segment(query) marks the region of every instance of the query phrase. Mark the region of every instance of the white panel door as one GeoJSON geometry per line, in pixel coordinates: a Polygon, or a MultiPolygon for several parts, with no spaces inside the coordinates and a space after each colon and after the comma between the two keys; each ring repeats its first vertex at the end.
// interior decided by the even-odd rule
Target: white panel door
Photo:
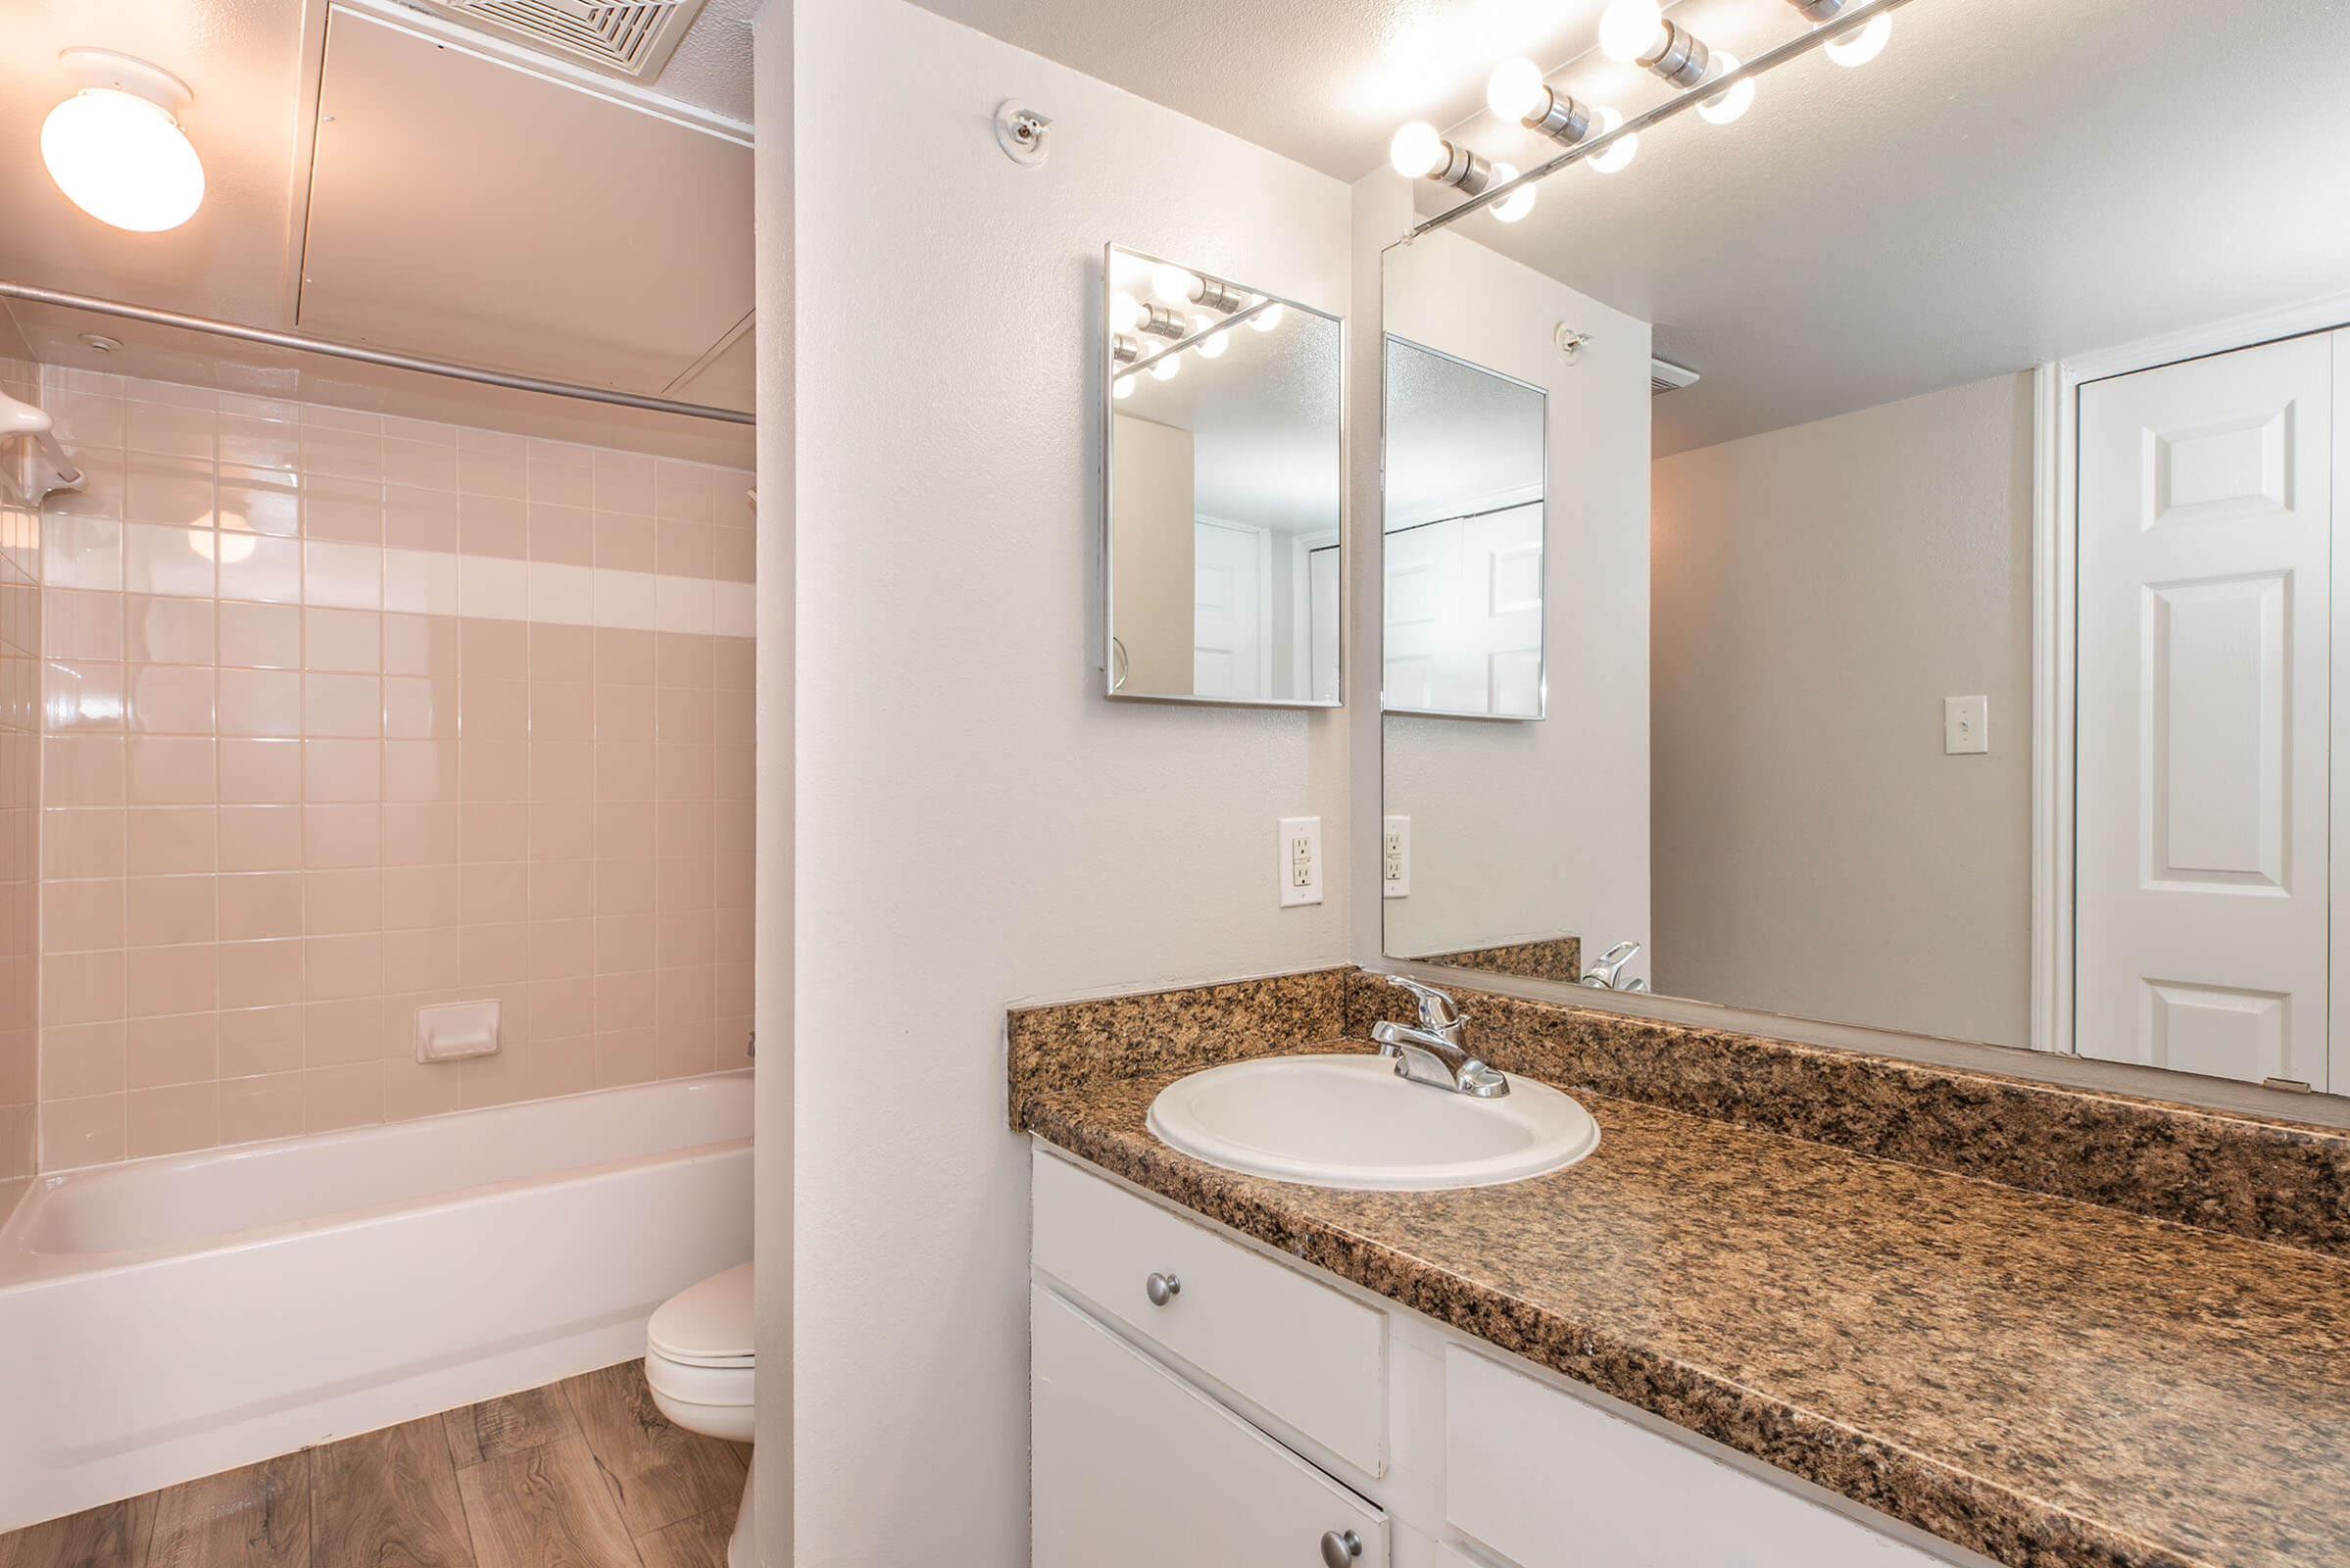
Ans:
{"type": "Polygon", "coordinates": [[[1388,1561],[1387,1520],[1382,1512],[1152,1362],[1053,1293],[1032,1286],[1032,1563],[1034,1568],[1300,1568],[1323,1562],[1322,1536],[1352,1534],[1360,1552],[1349,1559],[1352,1568],[1384,1568],[1388,1561]]]}
{"type": "Polygon", "coordinates": [[[1306,663],[1310,673],[1310,699],[1317,702],[1335,702],[1339,700],[1341,631],[1338,623],[1341,611],[1340,577],[1341,550],[1335,545],[1316,547],[1308,553],[1308,655],[1306,663]]]}
{"type": "Polygon", "coordinates": [[[2320,334],[2088,384],[2080,391],[2076,1043],[2080,1054],[2257,1082],[2274,1076],[2327,1088],[2330,552],[2333,338],[2320,334]]]}
{"type": "Polygon", "coordinates": [[[1500,511],[1420,524],[1386,536],[1385,704],[1389,709],[1528,718],[1542,713],[1542,510],[1539,502],[1500,511]]]}
{"type": "Polygon", "coordinates": [[[1268,536],[1260,529],[1201,519],[1195,523],[1194,695],[1244,701],[1269,696],[1270,573],[1267,569],[1268,536]]]}

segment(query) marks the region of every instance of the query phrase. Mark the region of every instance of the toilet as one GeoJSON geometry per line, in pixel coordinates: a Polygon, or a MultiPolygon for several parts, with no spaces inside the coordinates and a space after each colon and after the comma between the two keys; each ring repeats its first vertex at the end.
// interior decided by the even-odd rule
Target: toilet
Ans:
{"type": "MultiPolygon", "coordinates": [[[[685,1430],[739,1444],[753,1441],[755,1370],[753,1264],[746,1263],[704,1280],[673,1297],[654,1312],[647,1325],[646,1378],[657,1407],[673,1424],[685,1430]]],[[[753,1521],[753,1492],[748,1485],[728,1547],[728,1568],[752,1568],[757,1561],[753,1521]]]]}

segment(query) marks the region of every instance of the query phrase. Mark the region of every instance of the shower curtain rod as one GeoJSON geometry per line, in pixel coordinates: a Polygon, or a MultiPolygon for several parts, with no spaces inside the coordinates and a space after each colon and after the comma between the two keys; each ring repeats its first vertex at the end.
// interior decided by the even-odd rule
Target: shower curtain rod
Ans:
{"type": "Polygon", "coordinates": [[[48,289],[0,279],[0,298],[58,307],[397,369],[463,380],[478,384],[676,416],[748,425],[756,423],[755,415],[740,411],[499,371],[437,361],[48,289]]]}

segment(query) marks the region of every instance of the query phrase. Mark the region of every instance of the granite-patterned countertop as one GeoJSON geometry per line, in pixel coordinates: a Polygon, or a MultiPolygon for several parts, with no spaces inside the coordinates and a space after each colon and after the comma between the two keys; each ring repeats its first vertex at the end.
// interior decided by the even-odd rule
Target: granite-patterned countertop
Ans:
{"type": "Polygon", "coordinates": [[[1570,1170],[1511,1186],[1440,1193],[1343,1193],[1240,1176],[1173,1152],[1146,1131],[1146,1109],[1175,1072],[1021,1096],[1023,1125],[1053,1144],[1194,1210],[1434,1318],[2009,1565],[2314,1567],[2350,1563],[2350,1262],[1700,1119],[1641,1102],[1582,1095],[1603,1129],[1599,1149],[1570,1170]]]}

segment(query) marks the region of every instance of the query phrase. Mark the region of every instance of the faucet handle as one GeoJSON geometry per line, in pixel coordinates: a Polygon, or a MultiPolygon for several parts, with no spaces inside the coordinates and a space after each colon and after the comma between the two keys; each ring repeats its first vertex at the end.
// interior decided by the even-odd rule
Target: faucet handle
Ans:
{"type": "Polygon", "coordinates": [[[1390,985],[1405,990],[1413,995],[1418,1004],[1420,1027],[1434,1032],[1453,1028],[1460,1024],[1466,1016],[1452,998],[1441,989],[1402,975],[1390,974],[1385,977],[1390,985]]]}

